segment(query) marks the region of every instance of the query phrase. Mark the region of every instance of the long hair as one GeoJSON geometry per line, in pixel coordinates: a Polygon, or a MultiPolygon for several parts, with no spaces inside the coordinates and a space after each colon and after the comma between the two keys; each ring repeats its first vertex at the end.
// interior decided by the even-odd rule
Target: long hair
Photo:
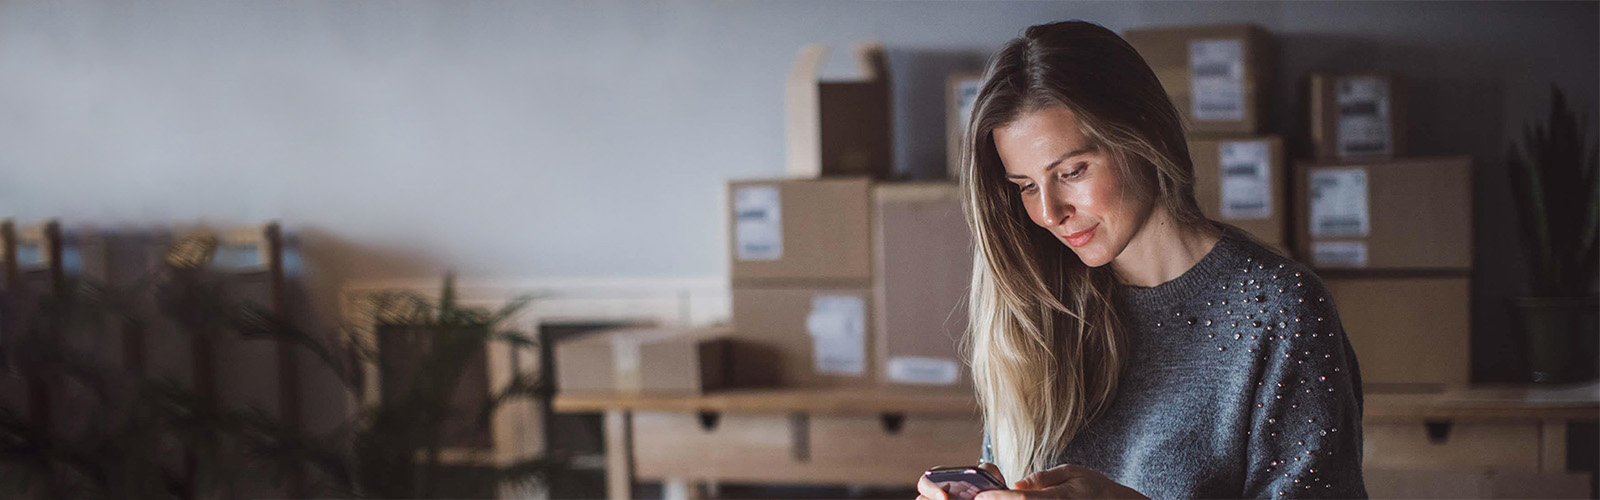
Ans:
{"type": "Polygon", "coordinates": [[[1089,267],[1048,231],[1031,223],[1018,191],[1008,181],[993,140],[993,131],[1029,113],[1061,105],[1073,111],[1087,139],[1104,148],[1123,175],[1125,192],[1163,207],[1181,227],[1208,227],[1193,193],[1193,171],[1182,121],[1153,71],[1131,45],[1106,28],[1079,20],[1031,26],[990,57],[962,147],[960,175],[964,212],[976,243],[969,301],[969,333],[962,339],[998,467],[1013,481],[1050,466],[1082,428],[1105,410],[1115,396],[1119,375],[1130,353],[1113,291],[1117,283],[1110,266],[1089,267]]]}

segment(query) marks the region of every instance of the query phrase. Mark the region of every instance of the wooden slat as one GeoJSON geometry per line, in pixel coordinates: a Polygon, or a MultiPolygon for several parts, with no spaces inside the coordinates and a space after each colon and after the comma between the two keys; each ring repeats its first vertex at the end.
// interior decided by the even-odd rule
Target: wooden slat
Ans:
{"type": "Polygon", "coordinates": [[[1590,421],[1600,420],[1600,395],[1594,385],[1582,386],[1545,387],[1516,384],[1487,384],[1464,388],[1458,388],[1435,393],[1398,393],[1366,392],[1364,414],[1367,422],[1398,422],[1422,420],[1477,421],[1532,421],[1555,420],[1590,421]]]}
{"type": "Polygon", "coordinates": [[[802,412],[815,415],[891,413],[974,416],[978,410],[972,394],[957,392],[921,392],[872,389],[790,389],[732,390],[685,396],[637,395],[610,393],[563,393],[554,399],[554,410],[559,413],[590,413],[616,409],[637,411],[688,412],[706,411],[744,413],[783,413],[802,412]]]}

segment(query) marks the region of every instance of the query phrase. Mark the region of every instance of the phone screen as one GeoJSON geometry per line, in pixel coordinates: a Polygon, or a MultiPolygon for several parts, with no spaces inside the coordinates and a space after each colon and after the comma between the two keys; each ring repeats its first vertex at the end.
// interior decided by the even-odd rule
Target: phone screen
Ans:
{"type": "Polygon", "coordinates": [[[1006,487],[984,470],[974,467],[941,467],[927,470],[924,474],[929,480],[942,489],[954,500],[972,500],[979,492],[991,490],[1006,489],[1006,487]]]}

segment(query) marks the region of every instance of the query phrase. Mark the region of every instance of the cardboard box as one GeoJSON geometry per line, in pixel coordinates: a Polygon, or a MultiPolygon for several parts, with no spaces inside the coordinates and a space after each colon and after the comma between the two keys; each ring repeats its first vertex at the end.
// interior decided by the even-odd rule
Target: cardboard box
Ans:
{"type": "Polygon", "coordinates": [[[790,386],[795,387],[863,387],[873,385],[875,369],[872,352],[875,330],[871,317],[871,290],[867,288],[740,288],[735,286],[732,298],[733,324],[733,382],[740,387],[790,386]]]}
{"type": "Polygon", "coordinates": [[[981,72],[958,72],[947,76],[946,86],[947,172],[948,179],[955,180],[960,179],[961,159],[961,152],[965,142],[965,133],[973,112],[973,106],[983,83],[983,76],[981,72]]]}
{"type": "Polygon", "coordinates": [[[847,176],[889,177],[892,167],[892,120],[890,90],[886,60],[882,45],[857,46],[856,55],[863,77],[856,81],[819,81],[827,50],[826,45],[809,45],[802,48],[788,76],[786,91],[787,173],[800,178],[847,176]]]}
{"type": "Polygon", "coordinates": [[[1436,390],[1453,385],[1465,385],[1469,380],[1470,285],[1468,277],[1369,277],[1351,278],[1322,276],[1333,298],[1337,313],[1358,360],[1363,384],[1368,387],[1383,386],[1436,390]]]}
{"type": "Polygon", "coordinates": [[[729,327],[708,327],[704,328],[629,328],[599,332],[558,344],[555,348],[557,383],[561,391],[611,391],[625,393],[675,393],[696,394],[729,386],[729,360],[732,331],[729,327]]]}
{"type": "Polygon", "coordinates": [[[1258,26],[1235,25],[1152,28],[1127,30],[1124,37],[1140,54],[1158,77],[1191,131],[1202,134],[1255,134],[1261,132],[1271,73],[1268,67],[1270,44],[1269,35],[1258,26]]]}
{"type": "Polygon", "coordinates": [[[730,274],[734,287],[835,286],[867,287],[871,279],[870,237],[871,183],[866,179],[730,181],[728,189],[730,274]]]}
{"type": "Polygon", "coordinates": [[[1188,142],[1195,178],[1195,196],[1203,212],[1207,217],[1233,225],[1282,250],[1287,251],[1287,201],[1285,197],[1286,166],[1281,139],[1278,135],[1221,139],[1193,139],[1188,142]]]}
{"type": "Polygon", "coordinates": [[[1364,468],[1363,479],[1370,497],[1374,499],[1504,499],[1516,498],[1537,499],[1578,499],[1591,498],[1590,472],[1548,473],[1518,472],[1493,470],[1471,471],[1431,470],[1400,470],[1373,468],[1364,468]]]}
{"type": "Polygon", "coordinates": [[[1415,158],[1360,163],[1296,164],[1295,198],[1297,203],[1295,235],[1296,257],[1314,268],[1444,270],[1466,270],[1472,267],[1472,168],[1470,156],[1415,158]]]}
{"type": "Polygon", "coordinates": [[[957,346],[967,327],[966,301],[973,259],[973,243],[961,207],[958,186],[953,183],[917,183],[913,184],[880,184],[875,188],[874,239],[874,315],[878,328],[877,356],[881,381],[885,384],[951,388],[970,387],[970,378],[957,346]]]}
{"type": "Polygon", "coordinates": [[[1382,72],[1362,72],[1358,73],[1313,73],[1308,77],[1306,96],[1314,156],[1321,160],[1384,159],[1405,155],[1404,89],[1400,79],[1394,75],[1382,72]]]}

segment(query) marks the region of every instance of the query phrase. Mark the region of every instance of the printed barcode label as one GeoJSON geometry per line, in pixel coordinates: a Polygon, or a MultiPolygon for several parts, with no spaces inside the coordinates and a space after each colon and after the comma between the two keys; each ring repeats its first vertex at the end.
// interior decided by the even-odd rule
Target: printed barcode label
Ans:
{"type": "Polygon", "coordinates": [[[885,372],[889,379],[894,382],[911,384],[932,385],[948,385],[955,384],[959,377],[959,364],[953,359],[946,358],[898,356],[890,358],[886,363],[885,372]]]}
{"type": "Polygon", "coordinates": [[[1311,172],[1309,177],[1311,200],[1309,213],[1311,234],[1315,237],[1338,237],[1342,236],[1365,237],[1370,231],[1367,172],[1364,167],[1322,169],[1311,172]]]}
{"type": "Polygon", "coordinates": [[[771,185],[755,185],[735,188],[733,204],[736,259],[743,261],[764,261],[781,259],[783,253],[781,209],[780,196],[777,186],[771,185]]]}
{"type": "Polygon", "coordinates": [[[1312,260],[1314,266],[1323,267],[1364,268],[1368,266],[1367,243],[1358,241],[1335,241],[1331,242],[1317,242],[1313,244],[1312,260]]]}
{"type": "Polygon", "coordinates": [[[1238,39],[1215,39],[1211,40],[1192,40],[1189,45],[1189,77],[1191,88],[1191,119],[1198,121],[1236,121],[1244,119],[1244,91],[1243,42],[1238,39]]]}
{"type": "Polygon", "coordinates": [[[1377,77],[1349,77],[1338,79],[1336,92],[1337,124],[1338,137],[1336,143],[1336,153],[1339,158],[1386,155],[1393,155],[1393,141],[1390,116],[1391,106],[1389,83],[1386,79],[1377,77]]]}
{"type": "Polygon", "coordinates": [[[1219,150],[1221,174],[1220,188],[1221,216],[1225,219],[1266,219],[1272,216],[1271,183],[1271,166],[1270,147],[1266,141],[1230,141],[1221,143],[1219,150]]]}

